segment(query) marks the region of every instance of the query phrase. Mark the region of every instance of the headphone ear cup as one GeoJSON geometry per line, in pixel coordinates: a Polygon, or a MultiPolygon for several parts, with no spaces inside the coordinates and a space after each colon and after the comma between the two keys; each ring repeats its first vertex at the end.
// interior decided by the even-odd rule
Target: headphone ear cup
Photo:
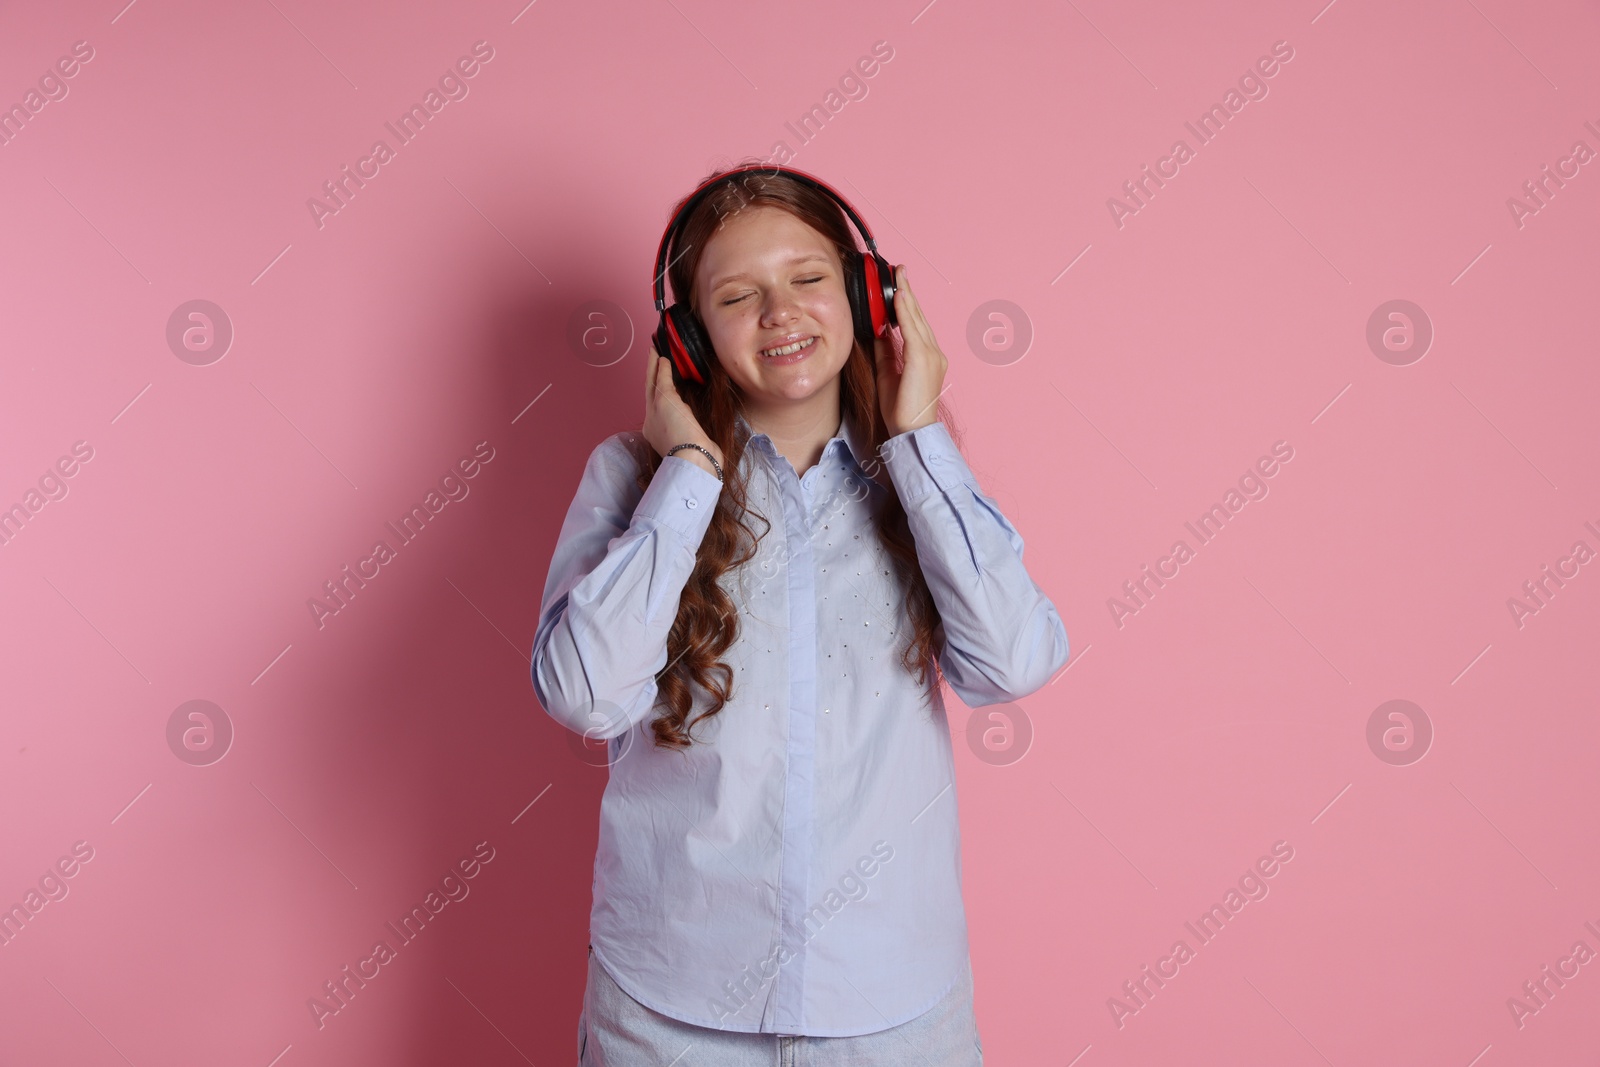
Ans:
{"type": "Polygon", "coordinates": [[[709,363],[714,351],[701,322],[691,307],[683,303],[675,303],[663,313],[655,338],[656,352],[672,361],[674,382],[680,387],[703,387],[709,380],[709,363]]]}
{"type": "Polygon", "coordinates": [[[875,329],[886,334],[890,326],[898,326],[898,319],[895,311],[894,298],[896,291],[894,268],[880,255],[875,251],[863,256],[867,275],[866,284],[873,311],[875,329]]]}
{"type": "Polygon", "coordinates": [[[851,250],[842,255],[845,288],[852,315],[854,336],[866,352],[869,359],[874,358],[874,342],[876,335],[874,331],[869,289],[867,289],[862,252],[851,250]]]}
{"type": "Polygon", "coordinates": [[[856,337],[871,357],[875,339],[886,334],[890,326],[897,325],[893,302],[894,288],[892,268],[875,252],[850,251],[843,256],[846,289],[852,312],[856,337]]]}

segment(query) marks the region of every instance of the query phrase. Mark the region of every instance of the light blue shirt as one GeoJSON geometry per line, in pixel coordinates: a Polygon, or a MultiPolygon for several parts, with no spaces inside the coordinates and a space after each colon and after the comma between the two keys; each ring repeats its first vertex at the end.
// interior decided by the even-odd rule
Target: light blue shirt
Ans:
{"type": "Polygon", "coordinates": [[[658,716],[656,675],[667,667],[667,637],[722,488],[715,475],[679,455],[667,456],[642,494],[633,484],[636,467],[619,432],[594,448],[558,537],[533,645],[532,680],[540,704],[561,725],[609,743],[609,779],[602,799],[589,935],[595,956],[624,991],[650,1009],[694,1025],[748,1032],[846,1037],[885,1030],[928,1011],[952,986],[968,953],[951,735],[941,689],[927,690],[901,664],[903,587],[872,526],[891,490],[870,475],[883,466],[906,511],[923,573],[942,616],[941,669],[969,708],[1016,700],[1041,688],[1068,659],[1068,640],[1057,610],[1024,569],[1022,537],[984,493],[941,421],[889,439],[876,462],[844,421],[815,466],[801,478],[764,432],[750,437],[742,458],[748,486],[749,525],[762,539],[753,558],[720,579],[739,611],[737,640],[721,658],[733,668],[732,697],[718,714],[695,725],[710,696],[694,685],[693,744],[686,750],[657,749],[648,723],[658,716]]]}

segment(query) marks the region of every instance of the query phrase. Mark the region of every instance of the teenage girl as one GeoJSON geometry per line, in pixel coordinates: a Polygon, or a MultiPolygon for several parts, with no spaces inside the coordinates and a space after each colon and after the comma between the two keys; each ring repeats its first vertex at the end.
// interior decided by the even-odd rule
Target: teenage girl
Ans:
{"type": "Polygon", "coordinates": [[[533,647],[532,680],[540,704],[562,725],[606,744],[609,778],[601,803],[587,978],[577,1040],[580,1065],[910,1064],[955,1067],[981,1065],[963,899],[952,745],[941,681],[971,708],[1019,699],[1039,689],[1068,659],[1068,639],[1056,609],[1023,567],[1023,538],[979,486],[950,433],[941,397],[947,364],[901,266],[889,270],[860,217],[824,182],[796,170],[750,164],[709,178],[679,202],[657,256],[657,308],[664,307],[663,270],[679,303],[664,313],[646,372],[643,433],[614,433],[594,447],[557,540],[533,647]],[[869,244],[858,251],[845,212],[869,244]]]}

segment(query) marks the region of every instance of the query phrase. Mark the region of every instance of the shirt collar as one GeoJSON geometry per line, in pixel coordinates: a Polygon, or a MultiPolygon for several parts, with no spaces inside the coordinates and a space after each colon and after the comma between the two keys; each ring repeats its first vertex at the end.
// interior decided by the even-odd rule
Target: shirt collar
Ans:
{"type": "MultiPolygon", "coordinates": [[[[833,442],[838,441],[858,469],[865,470],[865,459],[871,455],[869,443],[858,434],[847,418],[842,413],[839,427],[824,445],[823,455],[826,455],[833,442]]],[[[742,433],[749,435],[747,445],[755,445],[771,457],[779,455],[769,435],[764,432],[755,433],[743,413],[737,413],[736,419],[742,433]]]]}

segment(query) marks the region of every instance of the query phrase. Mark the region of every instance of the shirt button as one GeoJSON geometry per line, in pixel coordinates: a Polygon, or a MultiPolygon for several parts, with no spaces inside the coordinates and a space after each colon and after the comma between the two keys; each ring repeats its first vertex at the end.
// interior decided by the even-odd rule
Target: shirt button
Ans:
{"type": "Polygon", "coordinates": [[[698,501],[694,498],[686,498],[685,502],[687,507],[692,509],[698,507],[698,501]]]}

